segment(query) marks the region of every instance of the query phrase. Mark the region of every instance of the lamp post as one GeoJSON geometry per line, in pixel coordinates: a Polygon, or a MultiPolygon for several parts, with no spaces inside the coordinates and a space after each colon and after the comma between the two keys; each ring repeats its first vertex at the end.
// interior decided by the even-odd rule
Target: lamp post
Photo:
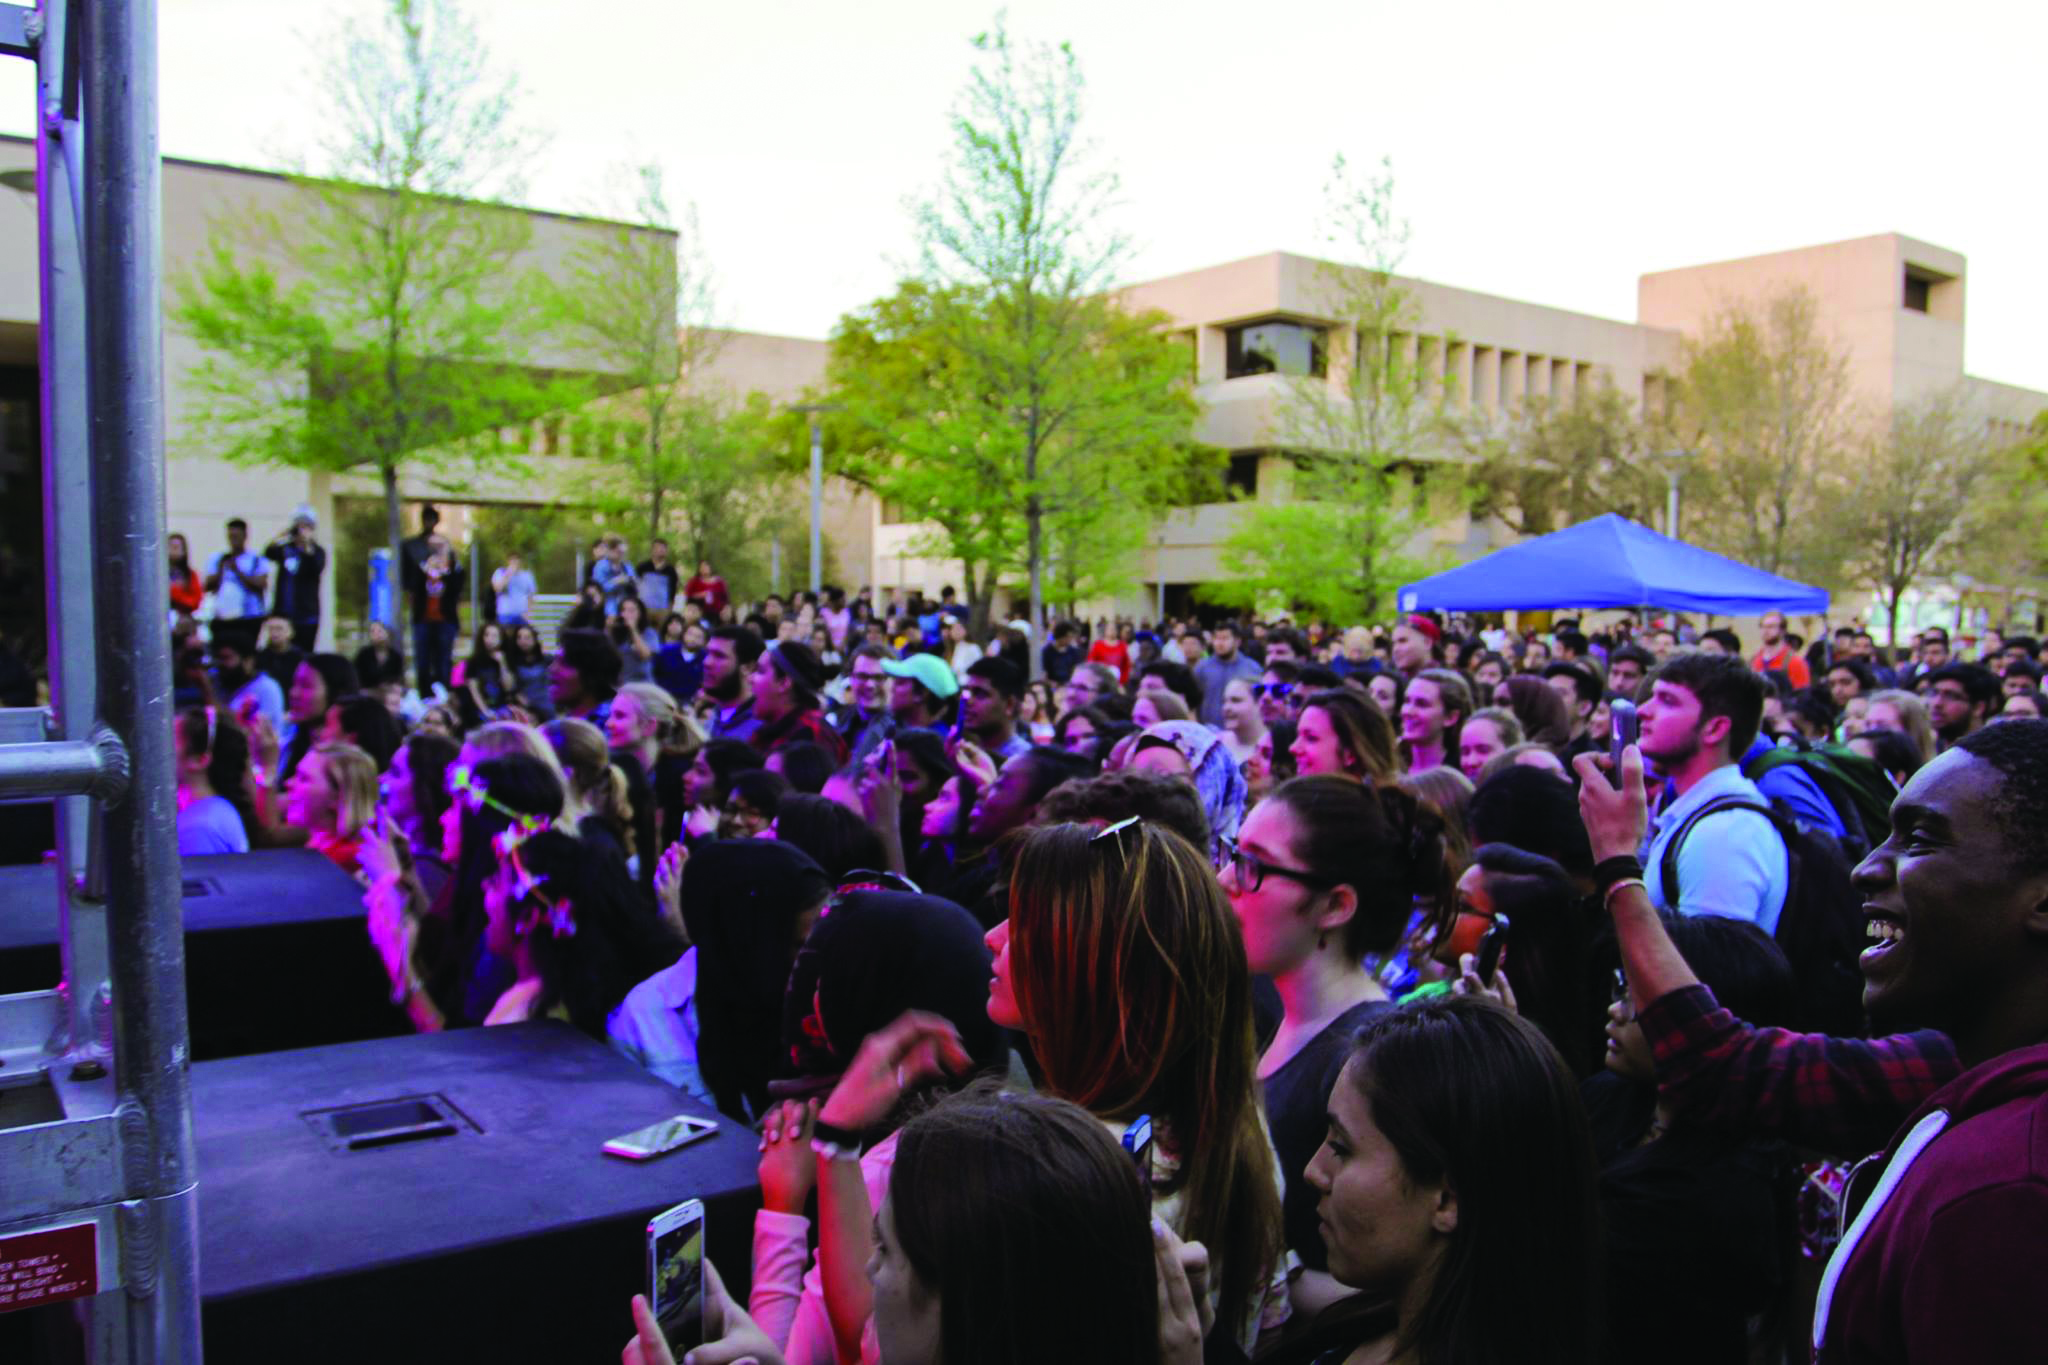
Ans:
{"type": "Polygon", "coordinates": [[[1680,485],[1684,461],[1693,457],[1693,452],[1682,448],[1659,452],[1657,458],[1667,462],[1666,469],[1668,482],[1665,535],[1673,540],[1678,539],[1680,504],[1680,485]]]}
{"type": "Polygon", "coordinates": [[[810,499],[809,549],[809,588],[815,602],[822,589],[822,439],[820,414],[843,410],[843,405],[828,403],[792,404],[789,410],[806,414],[809,422],[810,446],[809,473],[810,499]]]}

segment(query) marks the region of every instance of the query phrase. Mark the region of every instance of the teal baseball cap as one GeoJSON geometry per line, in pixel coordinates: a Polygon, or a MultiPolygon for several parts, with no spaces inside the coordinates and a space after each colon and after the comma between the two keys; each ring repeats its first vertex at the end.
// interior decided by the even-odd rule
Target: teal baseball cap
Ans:
{"type": "Polygon", "coordinates": [[[919,683],[936,698],[943,700],[953,697],[960,690],[958,681],[950,666],[935,654],[919,653],[900,660],[885,659],[881,661],[884,672],[893,677],[909,678],[919,683]]]}

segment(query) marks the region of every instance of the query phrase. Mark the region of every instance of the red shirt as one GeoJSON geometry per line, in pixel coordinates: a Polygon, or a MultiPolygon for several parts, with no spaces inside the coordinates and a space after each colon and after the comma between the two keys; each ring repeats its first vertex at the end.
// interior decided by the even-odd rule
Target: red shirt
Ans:
{"type": "Polygon", "coordinates": [[[171,575],[169,594],[171,605],[189,612],[196,612],[201,604],[204,594],[202,582],[197,572],[188,567],[181,576],[174,570],[171,575]]]}
{"type": "Polygon", "coordinates": [[[702,606],[707,617],[718,618],[723,612],[728,603],[728,588],[722,577],[715,575],[709,578],[693,576],[685,586],[685,599],[696,601],[702,606]]]}
{"type": "Polygon", "coordinates": [[[1092,644],[1086,657],[1086,662],[1107,664],[1116,669],[1120,682],[1128,682],[1130,660],[1128,647],[1121,640],[1098,639],[1092,644]]]}

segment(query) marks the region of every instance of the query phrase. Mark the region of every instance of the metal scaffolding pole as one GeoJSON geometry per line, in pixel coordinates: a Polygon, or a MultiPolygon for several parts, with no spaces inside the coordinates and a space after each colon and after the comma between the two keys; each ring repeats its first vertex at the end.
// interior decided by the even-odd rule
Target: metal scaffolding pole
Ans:
{"type": "Polygon", "coordinates": [[[81,98],[86,145],[85,235],[91,267],[86,282],[94,483],[94,543],[101,622],[97,633],[100,718],[129,752],[128,793],[104,806],[112,1031],[127,1190],[121,1223],[128,1359],[172,1363],[199,1360],[197,1185],[188,1070],[188,1033],[168,650],[161,311],[161,168],[157,124],[157,0],[96,0],[85,8],[81,98]]]}
{"type": "Polygon", "coordinates": [[[201,1359],[194,1143],[190,1103],[180,874],[176,849],[165,545],[161,301],[160,160],[157,138],[157,0],[44,0],[38,11],[0,2],[0,51],[36,60],[42,402],[54,718],[40,728],[9,712],[3,733],[26,741],[0,746],[0,797],[57,795],[65,982],[59,990],[0,997],[0,1052],[32,1063],[8,1068],[0,1084],[48,1086],[64,1117],[0,1129],[0,1248],[9,1240],[83,1233],[89,1287],[88,1348],[95,1365],[194,1365],[201,1359]]]}

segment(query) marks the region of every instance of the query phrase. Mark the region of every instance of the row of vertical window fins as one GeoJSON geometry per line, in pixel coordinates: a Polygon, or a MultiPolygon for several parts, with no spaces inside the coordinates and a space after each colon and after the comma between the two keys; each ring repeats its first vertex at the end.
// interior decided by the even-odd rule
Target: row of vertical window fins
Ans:
{"type": "MultiPolygon", "coordinates": [[[[1389,356],[1419,369],[1426,379],[1441,386],[1446,399],[1456,405],[1498,408],[1525,398],[1568,400],[1579,390],[1595,384],[1603,368],[1582,360],[1534,354],[1425,334],[1394,332],[1384,337],[1389,356]]],[[[1271,319],[1225,327],[1225,379],[1271,373],[1324,378],[1329,372],[1329,328],[1286,319],[1271,319]]],[[[1662,402],[1646,378],[1643,400],[1662,402]]]]}

